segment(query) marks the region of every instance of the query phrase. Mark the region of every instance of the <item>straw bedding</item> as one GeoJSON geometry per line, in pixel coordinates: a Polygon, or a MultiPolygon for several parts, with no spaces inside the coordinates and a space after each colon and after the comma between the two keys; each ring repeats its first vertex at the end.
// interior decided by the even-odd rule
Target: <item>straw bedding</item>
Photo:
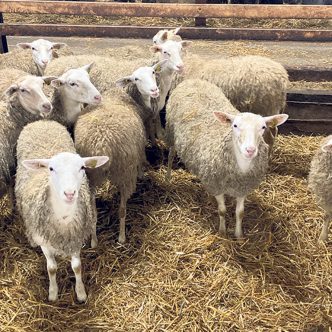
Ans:
{"type": "Polygon", "coordinates": [[[327,331],[332,324],[332,308],[331,287],[332,281],[331,244],[317,245],[322,214],[308,190],[306,178],[313,153],[322,137],[279,136],[268,176],[256,191],[248,197],[244,222],[245,242],[236,242],[232,236],[235,224],[234,203],[228,201],[228,238],[222,238],[217,233],[218,215],[214,199],[208,196],[196,178],[176,164],[171,183],[164,182],[165,166],[150,168],[138,187],[138,191],[129,202],[127,223],[128,243],[123,246],[116,243],[118,226],[117,211],[118,197],[113,195],[110,184],[106,183],[98,193],[99,222],[98,227],[99,244],[96,250],[85,248],[82,253],[85,283],[89,294],[88,303],[81,305],[75,303],[74,276],[67,261],[59,260],[58,278],[60,299],[55,305],[47,302],[48,279],[45,260],[40,250],[31,248],[24,235],[22,220],[16,217],[12,221],[5,200],[1,200],[0,265],[0,330],[8,331],[239,331],[327,331]],[[107,218],[109,210],[112,216],[110,225],[107,218]]]}

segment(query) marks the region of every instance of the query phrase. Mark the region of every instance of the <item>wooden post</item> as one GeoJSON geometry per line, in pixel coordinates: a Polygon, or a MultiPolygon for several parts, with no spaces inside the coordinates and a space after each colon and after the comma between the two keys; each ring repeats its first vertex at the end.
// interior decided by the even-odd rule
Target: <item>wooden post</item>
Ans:
{"type": "MultiPolygon", "coordinates": [[[[0,51],[1,55],[3,53],[7,53],[8,51],[8,47],[7,40],[5,35],[1,35],[0,51]]],[[[3,23],[3,15],[4,14],[0,13],[0,24],[3,23]]]]}
{"type": "MultiPolygon", "coordinates": [[[[198,17],[196,17],[195,20],[195,27],[206,27],[206,18],[198,17]]],[[[206,4],[207,1],[205,0],[195,0],[195,4],[206,4]]]]}

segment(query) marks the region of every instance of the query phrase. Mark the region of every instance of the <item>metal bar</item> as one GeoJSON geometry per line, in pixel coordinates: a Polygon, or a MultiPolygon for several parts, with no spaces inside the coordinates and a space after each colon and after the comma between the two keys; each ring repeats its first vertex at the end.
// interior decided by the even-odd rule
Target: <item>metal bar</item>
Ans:
{"type": "Polygon", "coordinates": [[[25,14],[34,13],[45,14],[88,15],[111,16],[150,17],[191,17],[214,18],[281,18],[288,19],[292,18],[301,19],[332,19],[332,6],[309,5],[305,6],[279,5],[248,5],[198,4],[171,4],[129,3],[87,2],[69,1],[24,1],[2,0],[0,3],[0,12],[9,13],[21,13],[25,14]]]}
{"type": "MultiPolygon", "coordinates": [[[[8,47],[6,35],[1,35],[0,52],[0,54],[7,53],[8,51],[8,47]]],[[[0,27],[2,22],[3,24],[3,15],[0,11],[0,27]]]]}
{"type": "MultiPolygon", "coordinates": [[[[0,34],[18,36],[26,35],[31,36],[45,36],[66,37],[70,36],[85,37],[147,38],[152,38],[154,34],[158,32],[163,27],[127,26],[82,25],[28,24],[7,24],[0,25],[0,34]]],[[[332,42],[332,30],[319,30],[269,29],[249,29],[227,28],[220,29],[216,28],[205,28],[183,27],[181,30],[181,37],[189,39],[229,40],[231,39],[236,40],[269,40],[292,41],[332,42]]]]}
{"type": "Polygon", "coordinates": [[[323,68],[307,66],[308,67],[298,66],[286,66],[285,68],[287,69],[289,76],[290,80],[293,81],[303,80],[310,81],[332,81],[332,68],[323,68]]]}

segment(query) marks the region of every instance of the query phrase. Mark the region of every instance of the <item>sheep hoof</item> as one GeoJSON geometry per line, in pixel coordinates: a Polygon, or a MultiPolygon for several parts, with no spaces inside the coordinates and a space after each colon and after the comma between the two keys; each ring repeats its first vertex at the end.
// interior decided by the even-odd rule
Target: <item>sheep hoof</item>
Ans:
{"type": "Polygon", "coordinates": [[[235,232],[235,235],[236,239],[242,241],[240,240],[244,240],[244,235],[242,231],[238,232],[235,232]]]}
{"type": "Polygon", "coordinates": [[[219,228],[218,232],[220,236],[225,237],[227,236],[226,228],[219,227],[219,228]]]}
{"type": "Polygon", "coordinates": [[[319,242],[327,242],[328,241],[328,237],[327,234],[321,234],[319,238],[319,242]]]}
{"type": "Polygon", "coordinates": [[[97,248],[98,242],[98,240],[93,238],[91,240],[91,248],[93,249],[97,248]]]}
{"type": "Polygon", "coordinates": [[[124,244],[126,241],[126,237],[127,236],[123,235],[120,234],[118,238],[118,242],[121,244],[124,244]]]}
{"type": "Polygon", "coordinates": [[[84,288],[84,285],[80,285],[82,286],[77,286],[76,288],[77,300],[80,302],[85,302],[87,299],[87,295],[84,288]]]}
{"type": "Polygon", "coordinates": [[[49,293],[48,299],[50,302],[54,302],[58,300],[58,291],[57,289],[51,290],[50,288],[49,293]]]}

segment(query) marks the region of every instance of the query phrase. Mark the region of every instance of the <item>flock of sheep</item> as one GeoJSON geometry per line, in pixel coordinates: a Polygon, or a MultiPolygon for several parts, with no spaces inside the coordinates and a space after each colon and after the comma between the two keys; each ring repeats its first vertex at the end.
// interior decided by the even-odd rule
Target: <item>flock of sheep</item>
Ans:
{"type": "MultiPolygon", "coordinates": [[[[87,297],[81,274],[80,252],[84,242],[91,237],[91,247],[97,247],[96,225],[97,215],[95,199],[96,188],[106,180],[115,185],[120,193],[119,218],[120,222],[119,243],[125,243],[125,225],[127,200],[135,192],[137,179],[144,176],[144,169],[147,165],[145,150],[148,140],[155,146],[156,139],[165,140],[169,147],[167,179],[171,176],[172,162],[176,152],[189,171],[198,177],[208,192],[216,198],[220,220],[219,231],[226,235],[224,194],[236,198],[236,238],[243,238],[242,225],[245,197],[260,184],[268,170],[268,165],[278,127],[289,117],[282,113],[285,107],[288,76],[282,65],[265,57],[245,56],[209,61],[189,54],[182,60],[182,52],[191,42],[181,40],[176,30],[161,30],[153,39],[151,50],[158,56],[158,60],[144,59],[123,60],[121,56],[107,57],[92,55],[73,55],[65,43],[53,43],[42,39],[18,44],[18,49],[0,56],[0,90],[3,95],[0,102],[0,191],[2,196],[8,193],[14,209],[14,203],[24,222],[28,239],[32,246],[40,246],[46,258],[49,278],[49,301],[55,301],[58,297],[56,254],[70,257],[76,280],[75,290],[79,301],[85,301],[87,297]],[[160,112],[166,104],[166,128],[161,125],[160,112]]],[[[314,157],[309,178],[309,184],[327,215],[321,235],[322,240],[327,240],[332,196],[330,171],[332,166],[332,137],[328,137],[314,157]]]]}

